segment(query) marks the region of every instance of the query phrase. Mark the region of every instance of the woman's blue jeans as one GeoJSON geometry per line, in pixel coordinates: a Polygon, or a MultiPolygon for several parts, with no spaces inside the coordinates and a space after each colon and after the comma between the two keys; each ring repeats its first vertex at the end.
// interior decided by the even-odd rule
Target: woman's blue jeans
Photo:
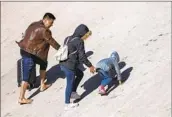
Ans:
{"type": "Polygon", "coordinates": [[[66,84],[65,97],[65,103],[68,104],[70,103],[70,99],[71,95],[72,92],[76,92],[76,90],[80,82],[83,77],[83,72],[81,70],[77,69],[75,70],[77,71],[73,71],[67,68],[62,65],[60,66],[62,71],[65,73],[66,77],[67,85],[66,84]]]}

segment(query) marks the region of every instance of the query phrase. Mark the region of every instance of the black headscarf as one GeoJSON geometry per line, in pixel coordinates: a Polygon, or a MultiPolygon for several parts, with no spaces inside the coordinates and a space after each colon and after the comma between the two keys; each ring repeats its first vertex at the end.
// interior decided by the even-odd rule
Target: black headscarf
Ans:
{"type": "Polygon", "coordinates": [[[84,24],[80,24],[75,30],[72,36],[73,37],[77,37],[81,38],[82,37],[88,32],[89,32],[89,28],[85,25],[84,24]]]}

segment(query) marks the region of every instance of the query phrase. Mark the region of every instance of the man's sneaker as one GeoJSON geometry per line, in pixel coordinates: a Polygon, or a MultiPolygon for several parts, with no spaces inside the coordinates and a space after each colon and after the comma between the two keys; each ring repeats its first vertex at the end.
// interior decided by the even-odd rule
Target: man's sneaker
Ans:
{"type": "Polygon", "coordinates": [[[65,110],[70,110],[70,109],[78,107],[80,105],[77,103],[68,103],[70,104],[65,104],[65,110]]]}
{"type": "Polygon", "coordinates": [[[71,99],[80,99],[81,98],[80,94],[79,96],[77,92],[72,92],[71,97],[71,99]]]}
{"type": "Polygon", "coordinates": [[[106,90],[105,90],[104,86],[99,86],[99,94],[104,95],[106,94],[106,90]]]}

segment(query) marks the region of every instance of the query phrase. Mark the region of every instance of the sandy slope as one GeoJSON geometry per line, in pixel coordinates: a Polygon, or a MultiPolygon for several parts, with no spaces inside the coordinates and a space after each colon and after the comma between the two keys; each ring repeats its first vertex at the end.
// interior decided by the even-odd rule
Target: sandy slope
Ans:
{"type": "MultiPolygon", "coordinates": [[[[33,3],[29,2],[17,3],[19,2],[7,3],[2,3],[1,14],[1,93],[1,116],[4,117],[84,117],[91,117],[95,116],[100,117],[171,117],[171,45],[171,3],[131,2],[119,2],[105,3],[101,2],[81,3],[69,2],[62,3],[58,2],[52,3],[35,2],[33,3]],[[86,51],[93,51],[93,55],[88,58],[95,64],[102,58],[107,57],[112,50],[116,50],[120,53],[121,60],[127,64],[121,69],[123,77],[128,78],[124,84],[113,89],[108,96],[102,97],[97,94],[97,89],[100,79],[96,74],[94,75],[90,74],[88,70],[85,70],[85,75],[82,81],[78,90],[80,94],[84,93],[85,97],[80,102],[80,106],[72,111],[64,112],[64,97],[65,81],[63,78],[59,78],[58,68],[52,67],[57,64],[53,57],[56,51],[51,48],[49,55],[49,78],[56,78],[53,86],[43,93],[39,93],[33,97],[34,101],[33,104],[21,106],[17,104],[17,101],[19,93],[16,83],[16,60],[20,59],[19,50],[15,43],[15,40],[20,40],[21,34],[31,22],[41,19],[45,12],[50,12],[54,13],[57,19],[52,29],[54,38],[60,43],[62,43],[64,38],[72,33],[76,26],[82,23],[87,24],[94,33],[86,43],[86,51]]],[[[35,89],[27,93],[28,97],[34,93],[37,89],[35,89]]]]}

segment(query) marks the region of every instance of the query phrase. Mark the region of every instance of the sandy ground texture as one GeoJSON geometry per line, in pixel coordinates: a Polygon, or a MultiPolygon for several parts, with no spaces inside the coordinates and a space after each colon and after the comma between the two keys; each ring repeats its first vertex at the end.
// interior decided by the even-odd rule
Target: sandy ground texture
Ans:
{"type": "MultiPolygon", "coordinates": [[[[171,3],[167,2],[106,2],[90,2],[85,3],[67,2],[44,2],[3,2],[1,5],[1,84],[1,117],[84,117],[165,117],[171,117],[171,3]],[[53,56],[57,52],[51,47],[48,60],[49,62],[47,72],[49,80],[50,80],[54,83],[49,89],[44,92],[39,93],[39,89],[34,89],[31,91],[27,91],[26,96],[35,100],[31,105],[20,105],[17,103],[19,95],[19,89],[17,86],[16,62],[20,57],[19,48],[15,43],[16,40],[21,40],[22,34],[31,22],[41,20],[45,12],[51,12],[57,17],[53,27],[51,28],[53,36],[61,45],[65,37],[72,34],[74,30],[79,24],[84,23],[92,30],[93,34],[85,43],[86,48],[86,52],[90,53],[89,60],[95,65],[100,59],[108,57],[110,53],[114,50],[118,51],[121,59],[120,63],[121,67],[122,77],[127,80],[120,86],[112,85],[111,90],[108,96],[100,96],[97,89],[101,80],[97,74],[91,74],[84,65],[83,68],[85,75],[78,88],[78,93],[82,95],[83,99],[79,102],[80,106],[78,108],[68,111],[64,111],[64,92],[66,84],[64,77],[59,70],[58,65],[53,56]]],[[[37,66],[37,75],[39,75],[39,66],[37,66]]]]}

